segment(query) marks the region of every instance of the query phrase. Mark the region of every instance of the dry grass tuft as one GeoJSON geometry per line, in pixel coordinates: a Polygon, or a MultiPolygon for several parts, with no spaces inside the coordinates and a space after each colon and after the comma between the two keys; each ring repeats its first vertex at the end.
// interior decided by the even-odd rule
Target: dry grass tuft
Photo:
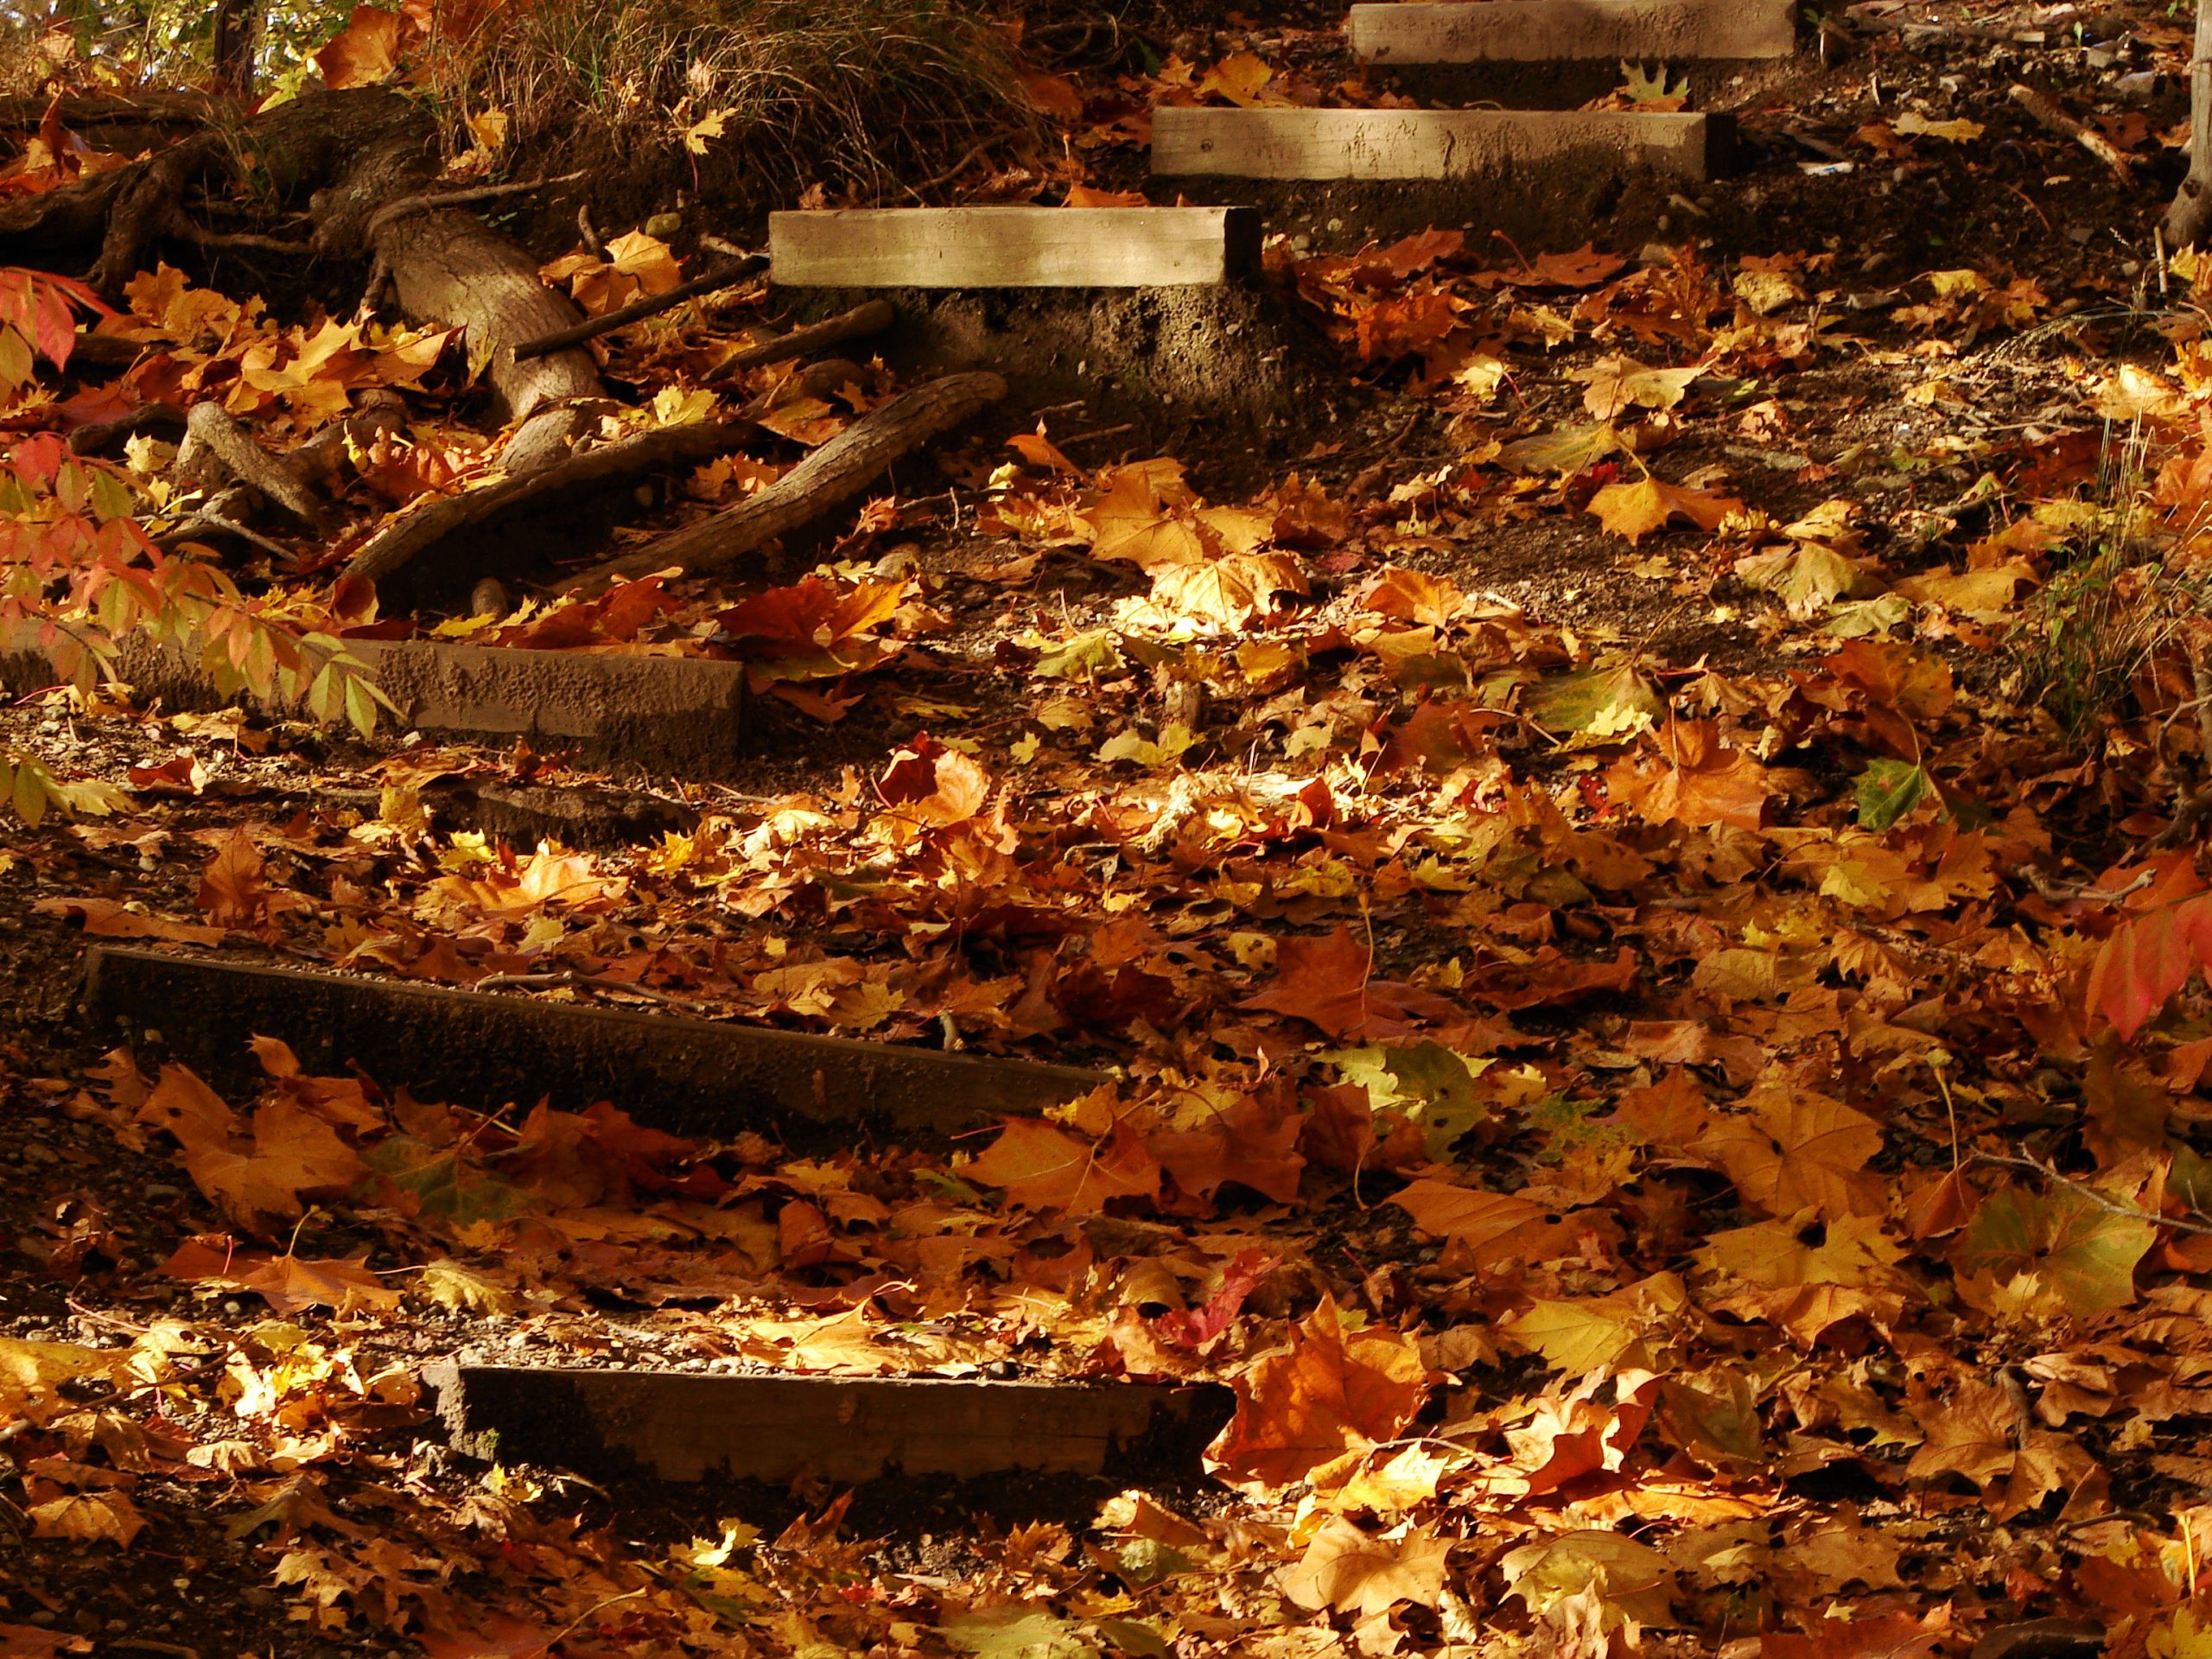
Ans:
{"type": "Polygon", "coordinates": [[[510,124],[504,153],[547,174],[584,168],[626,194],[666,206],[683,190],[716,204],[754,210],[789,205],[812,183],[866,197],[902,195],[900,180],[934,176],[989,133],[1033,120],[1000,33],[987,20],[946,0],[541,0],[505,8],[467,47],[430,66],[458,149],[467,147],[467,118],[485,110],[504,111],[510,124]],[[704,122],[696,152],[684,140],[704,122]]]}

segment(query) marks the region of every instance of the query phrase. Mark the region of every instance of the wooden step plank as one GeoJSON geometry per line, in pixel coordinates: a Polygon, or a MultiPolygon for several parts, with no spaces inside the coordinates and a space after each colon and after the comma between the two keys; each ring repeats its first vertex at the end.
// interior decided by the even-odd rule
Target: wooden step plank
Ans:
{"type": "Polygon", "coordinates": [[[1620,168],[1648,168],[1689,181],[1703,180],[1708,173],[1709,122],[1700,114],[1593,111],[1444,111],[1164,108],[1154,111],[1153,170],[1157,176],[1301,180],[1450,180],[1589,162],[1620,168]]]}
{"type": "Polygon", "coordinates": [[[1258,269],[1261,232],[1257,213],[1243,207],[1141,207],[1076,208],[1004,206],[779,213],[770,216],[771,281],[783,287],[868,289],[1142,288],[1220,285],[1243,280],[1258,269]]]}
{"type": "Polygon", "coordinates": [[[1380,65],[1436,65],[1488,62],[1662,61],[1676,67],[1699,60],[1758,60],[1788,57],[1796,48],[1793,0],[1488,0],[1484,4],[1451,0],[1384,0],[1351,6],[1347,32],[1356,56],[1380,65]]]}
{"type": "Polygon", "coordinates": [[[260,1077],[247,1045],[257,1033],[282,1039],[311,1073],[340,1074],[354,1063],[378,1082],[476,1109],[549,1102],[570,1111],[608,1100],[647,1125],[691,1136],[723,1139],[750,1129],[781,1135],[792,1144],[851,1144],[855,1129],[898,1135],[957,1133],[995,1115],[1031,1113],[1083,1095],[1106,1079],[1086,1071],[607,1007],[99,944],[89,953],[83,1006],[99,1040],[127,1039],[151,1058],[180,1058],[223,1090],[251,1090],[260,1077]]]}
{"type": "Polygon", "coordinates": [[[971,1478],[1021,1471],[1068,1475],[1198,1474],[1202,1449],[1229,1418],[1234,1402],[1225,1388],[1197,1385],[707,1374],[476,1365],[450,1360],[425,1368],[454,1445],[467,1456],[546,1464],[609,1478],[643,1471],[666,1481],[695,1482],[711,1474],[780,1483],[807,1477],[846,1484],[891,1475],[971,1478]]]}
{"type": "MultiPolygon", "coordinates": [[[[541,753],[567,753],[588,763],[640,766],[689,777],[725,778],[741,766],[746,675],[742,664],[707,659],[596,652],[527,650],[429,640],[347,640],[345,645],[395,707],[397,728],[442,733],[506,747],[523,738],[541,753]]],[[[170,709],[208,709],[226,702],[197,652],[127,639],[116,675],[147,700],[159,699],[170,709]]],[[[0,682],[21,695],[55,683],[58,671],[26,628],[0,654],[0,682]]],[[[286,718],[308,718],[303,698],[239,698],[264,714],[286,718]]],[[[379,716],[388,730],[396,720],[388,710],[379,716]]]]}

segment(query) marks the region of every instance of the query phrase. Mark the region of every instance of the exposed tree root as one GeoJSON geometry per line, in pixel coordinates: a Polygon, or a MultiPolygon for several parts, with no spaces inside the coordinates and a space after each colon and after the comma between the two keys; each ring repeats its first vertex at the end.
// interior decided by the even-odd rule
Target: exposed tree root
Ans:
{"type": "Polygon", "coordinates": [[[436,501],[392,520],[356,553],[346,567],[346,575],[371,581],[385,579],[439,543],[467,529],[481,529],[527,512],[539,511],[566,498],[580,497],[687,465],[693,465],[738,448],[754,429],[747,423],[698,423],[653,429],[569,456],[550,466],[436,501]]]}
{"type": "Polygon", "coordinates": [[[321,507],[314,495],[282,461],[263,450],[241,424],[212,400],[194,405],[187,416],[187,436],[177,459],[179,471],[190,474],[200,463],[195,451],[205,450],[226,472],[284,509],[309,530],[320,531],[325,524],[321,507]]]}
{"type": "Polygon", "coordinates": [[[1006,395],[1006,384],[996,373],[979,372],[951,376],[908,391],[877,409],[823,445],[784,478],[743,502],[692,525],[658,538],[636,553],[600,564],[568,585],[575,591],[594,594],[615,582],[673,568],[691,575],[720,570],[782,536],[804,527],[858,493],[899,459],[972,418],[1006,395]]]}
{"type": "Polygon", "coordinates": [[[747,368],[785,361],[856,339],[870,337],[886,331],[896,321],[897,312],[890,302],[877,298],[838,315],[741,351],[716,366],[706,378],[709,385],[722,381],[747,368]]]}
{"type": "Polygon", "coordinates": [[[524,359],[576,346],[681,304],[685,301],[734,284],[766,269],[766,257],[752,254],[738,261],[721,264],[683,282],[668,290],[517,346],[515,357],[524,359]]]}

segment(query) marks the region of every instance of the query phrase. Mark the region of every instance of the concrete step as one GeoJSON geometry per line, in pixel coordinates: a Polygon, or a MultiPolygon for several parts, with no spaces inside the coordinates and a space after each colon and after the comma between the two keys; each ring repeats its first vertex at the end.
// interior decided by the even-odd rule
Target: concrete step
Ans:
{"type": "MultiPolygon", "coordinates": [[[[1156,176],[1322,181],[1452,181],[1498,174],[1595,165],[1613,169],[1647,168],[1687,181],[1703,181],[1712,171],[1714,124],[1701,114],[1599,111],[1255,109],[1166,108],[1154,111],[1153,171],[1156,176]]],[[[1443,8],[1454,10],[1489,10],[1480,4],[1443,8]]]]}
{"type": "MultiPolygon", "coordinates": [[[[505,747],[521,737],[541,753],[567,753],[587,763],[639,765],[682,777],[726,778],[740,770],[745,696],[744,664],[707,659],[596,652],[531,650],[435,641],[347,640],[344,645],[394,705],[397,730],[418,729],[505,747]]],[[[116,675],[145,700],[158,698],[169,709],[214,709],[226,702],[197,652],[126,640],[116,675]]],[[[53,659],[26,628],[0,650],[0,683],[21,696],[54,684],[59,677],[53,659]]],[[[235,698],[276,717],[308,718],[304,699],[235,698]]],[[[394,714],[380,710],[379,727],[392,729],[394,714]]]]}
{"type": "Polygon", "coordinates": [[[486,1365],[448,1361],[425,1369],[456,1450],[477,1458],[548,1464],[613,1481],[640,1474],[666,1481],[693,1482],[715,1475],[780,1484],[802,1478],[855,1484],[888,1474],[957,1479],[1017,1473],[1197,1477],[1203,1447],[1229,1419],[1234,1400],[1220,1385],[805,1376],[753,1376],[486,1365]]]}
{"type": "Polygon", "coordinates": [[[1379,66],[1594,61],[1660,61],[1678,67],[1697,60],[1751,61],[1787,57],[1796,49],[1792,0],[1488,0],[1484,3],[1433,0],[1386,0],[1351,7],[1347,32],[1355,54],[1379,66]]]}
{"type": "Polygon", "coordinates": [[[785,288],[873,289],[1116,289],[1219,286],[1241,281],[1258,269],[1261,231],[1257,215],[1240,207],[982,207],[778,213],[770,220],[771,281],[785,288]]]}
{"type": "Polygon", "coordinates": [[[220,1090],[251,1090],[259,1078],[248,1044],[257,1034],[284,1040],[311,1074],[341,1074],[355,1063],[379,1082],[477,1108],[549,1100],[556,1109],[579,1111],[608,1100],[650,1127],[701,1138],[727,1138],[748,1130],[780,1135],[791,1145],[850,1144],[857,1129],[891,1135],[951,1134],[1001,1116],[1032,1113],[1084,1095],[1107,1079],[1078,1069],[850,1040],[661,1013],[655,1014],[99,944],[89,950],[83,1002],[89,1026],[105,1041],[128,1040],[147,1061],[171,1058],[188,1065],[220,1090]]]}

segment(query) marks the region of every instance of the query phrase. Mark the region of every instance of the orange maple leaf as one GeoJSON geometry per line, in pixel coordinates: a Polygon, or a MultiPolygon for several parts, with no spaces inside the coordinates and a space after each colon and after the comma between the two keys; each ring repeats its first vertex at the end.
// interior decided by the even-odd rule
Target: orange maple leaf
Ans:
{"type": "Polygon", "coordinates": [[[1371,963],[1370,950],[1340,924],[1332,933],[1319,939],[1290,936],[1278,943],[1276,979],[1269,990],[1245,1000],[1244,1007],[1267,1009],[1301,1019],[1340,1039],[1364,1027],[1371,1015],[1367,986],[1371,963]]]}
{"type": "Polygon", "coordinates": [[[1104,1141],[1092,1143],[1038,1119],[1010,1118],[999,1138],[962,1172],[970,1180],[1002,1189],[1010,1201],[1030,1209],[1058,1208],[1077,1214],[1097,1212],[1116,1198],[1152,1198],[1159,1192],[1160,1166],[1139,1139],[1119,1125],[1104,1141]]]}
{"type": "Polygon", "coordinates": [[[197,894],[198,906],[217,925],[243,928],[261,919],[267,908],[266,863],[248,830],[240,825],[219,843],[203,868],[197,894]]]}
{"type": "Polygon", "coordinates": [[[1320,1466],[1396,1437],[1420,1411],[1430,1381],[1416,1344],[1395,1330],[1375,1326],[1346,1334],[1333,1301],[1324,1301],[1294,1332],[1289,1347],[1265,1355],[1235,1381],[1236,1414],[1208,1450],[1209,1459],[1230,1478],[1279,1488],[1306,1478],[1320,1466]]]}

